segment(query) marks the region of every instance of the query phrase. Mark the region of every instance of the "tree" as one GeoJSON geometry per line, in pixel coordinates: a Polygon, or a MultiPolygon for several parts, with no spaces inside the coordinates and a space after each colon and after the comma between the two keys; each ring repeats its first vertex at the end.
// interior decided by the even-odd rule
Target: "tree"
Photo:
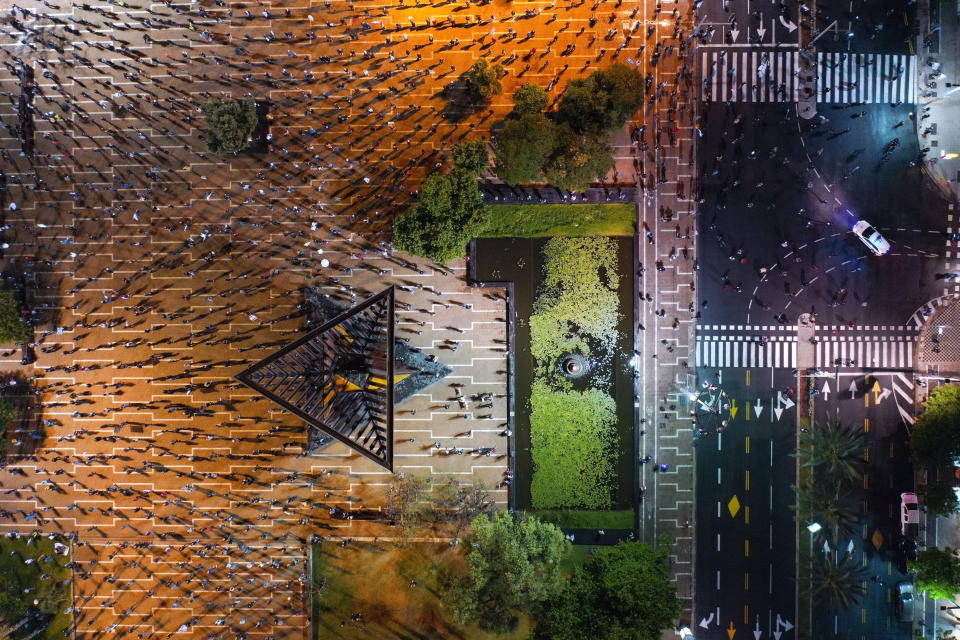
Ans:
{"type": "Polygon", "coordinates": [[[251,99],[237,100],[226,98],[212,98],[202,103],[201,108],[212,130],[203,136],[210,152],[222,154],[230,154],[243,150],[248,146],[257,124],[257,112],[256,103],[251,99]]]}
{"type": "Polygon", "coordinates": [[[814,553],[811,570],[812,585],[811,592],[813,599],[822,605],[846,611],[853,607],[866,592],[863,585],[867,577],[868,570],[850,554],[843,551],[835,550],[830,552],[814,553]]]}
{"type": "Polygon", "coordinates": [[[567,124],[558,126],[558,143],[554,153],[543,169],[549,184],[568,191],[583,192],[595,181],[603,178],[614,166],[613,151],[608,142],[606,134],[589,134],[577,133],[567,124]]]}
{"type": "Polygon", "coordinates": [[[467,242],[483,224],[485,210],[475,174],[456,166],[449,174],[432,174],[425,179],[420,191],[419,202],[413,209],[397,218],[394,224],[394,243],[397,249],[416,255],[427,257],[438,263],[445,263],[464,256],[467,242]]]}
{"type": "Polygon", "coordinates": [[[437,485],[434,490],[434,519],[439,522],[449,522],[455,525],[454,538],[458,537],[465,526],[480,515],[489,513],[493,504],[490,494],[485,485],[481,481],[474,484],[463,484],[451,479],[451,482],[437,485]]]}
{"type": "Polygon", "coordinates": [[[803,521],[819,522],[823,525],[823,537],[828,537],[835,542],[852,536],[861,515],[852,507],[853,501],[851,494],[845,491],[840,491],[835,487],[829,487],[821,483],[813,482],[804,482],[796,489],[797,511],[802,514],[803,521]]]}
{"type": "Polygon", "coordinates": [[[643,94],[643,77],[637,69],[616,63],[607,69],[594,71],[589,77],[571,80],[561,98],[558,109],[558,114],[561,120],[567,123],[577,132],[609,133],[622,127],[626,121],[642,104],[643,94]]]}
{"type": "Polygon", "coordinates": [[[915,465],[933,470],[937,469],[952,468],[954,458],[960,457],[960,386],[953,384],[945,384],[932,391],[924,403],[924,410],[917,418],[910,439],[912,457],[915,465]]]}
{"type": "Polygon", "coordinates": [[[538,622],[533,640],[580,640],[584,638],[599,640],[660,640],[664,630],[674,627],[682,612],[682,602],[677,596],[665,562],[670,548],[665,544],[656,549],[641,542],[620,542],[616,546],[597,549],[584,566],[577,568],[565,589],[549,602],[538,622]]]}
{"type": "Polygon", "coordinates": [[[460,168],[478,176],[488,167],[489,162],[486,139],[465,141],[454,146],[451,153],[454,166],[460,168]]]}
{"type": "Polygon", "coordinates": [[[0,295],[0,343],[12,343],[21,344],[30,342],[33,338],[33,328],[22,318],[21,307],[13,292],[3,291],[0,295]]]}
{"type": "Polygon", "coordinates": [[[547,107],[549,103],[549,97],[546,91],[538,85],[534,84],[524,84],[514,95],[514,105],[513,112],[519,116],[539,114],[543,112],[547,107]]]}
{"type": "Polygon", "coordinates": [[[511,119],[506,121],[503,128],[497,137],[494,149],[495,165],[494,169],[498,177],[510,186],[542,181],[542,169],[547,159],[555,151],[557,140],[556,127],[547,117],[540,113],[523,115],[518,119],[511,119]]]}
{"type": "Polygon", "coordinates": [[[800,446],[795,455],[800,461],[801,465],[809,469],[813,478],[818,482],[831,486],[849,486],[860,477],[864,459],[863,455],[866,444],[866,436],[863,431],[851,425],[842,425],[829,421],[824,427],[815,427],[800,434],[799,439],[800,446]]]}
{"type": "Polygon", "coordinates": [[[502,94],[501,78],[507,74],[501,64],[497,63],[490,65],[484,57],[474,63],[468,72],[466,80],[469,94],[472,99],[477,102],[485,102],[494,95],[502,94]]]}
{"type": "Polygon", "coordinates": [[[426,507],[424,500],[427,486],[425,480],[418,476],[403,474],[393,474],[387,493],[387,514],[393,524],[399,526],[401,542],[405,540],[413,528],[421,524],[426,507]]]}
{"type": "Polygon", "coordinates": [[[949,517],[956,513],[960,507],[957,496],[952,483],[940,481],[936,483],[928,484],[924,490],[925,504],[927,511],[934,515],[949,517]]]}
{"type": "Polygon", "coordinates": [[[917,559],[908,563],[909,568],[916,573],[915,582],[918,591],[926,591],[931,598],[954,600],[956,594],[960,592],[960,561],[949,547],[942,549],[932,547],[920,551],[917,555],[917,559]]]}
{"type": "Polygon", "coordinates": [[[564,571],[560,563],[569,552],[571,544],[558,527],[529,516],[499,512],[491,517],[482,514],[473,520],[471,535],[465,539],[467,574],[456,577],[446,591],[443,600],[445,609],[461,624],[478,623],[481,629],[496,632],[505,632],[516,626],[518,611],[526,611],[536,615],[544,604],[564,587],[564,571]]]}

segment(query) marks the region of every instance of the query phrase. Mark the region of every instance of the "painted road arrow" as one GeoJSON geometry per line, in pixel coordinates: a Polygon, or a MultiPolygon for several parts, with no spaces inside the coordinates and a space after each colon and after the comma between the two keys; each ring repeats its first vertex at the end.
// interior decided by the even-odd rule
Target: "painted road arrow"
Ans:
{"type": "Polygon", "coordinates": [[[734,42],[736,41],[739,34],[739,30],[734,29],[730,31],[732,41],[734,42]]]}
{"type": "Polygon", "coordinates": [[[761,42],[766,32],[766,29],[762,26],[763,24],[763,16],[761,11],[760,18],[760,22],[761,26],[757,28],[757,32],[761,42]]]}
{"type": "Polygon", "coordinates": [[[788,32],[791,33],[797,29],[797,25],[794,23],[785,19],[782,14],[779,18],[781,24],[788,29],[788,32]]]}
{"type": "Polygon", "coordinates": [[[699,626],[705,629],[709,629],[709,624],[713,621],[714,615],[712,611],[708,618],[702,618],[699,624],[699,626]]]}
{"type": "Polygon", "coordinates": [[[778,630],[782,626],[784,627],[784,631],[790,631],[794,626],[788,621],[782,619],[779,612],[776,617],[776,626],[778,630]]]}
{"type": "Polygon", "coordinates": [[[755,622],[755,628],[753,631],[754,638],[755,640],[759,640],[762,635],[762,632],[759,627],[759,620],[758,618],[755,622]]]}
{"type": "Polygon", "coordinates": [[[736,632],[732,622],[731,620],[729,628],[726,630],[730,640],[733,640],[734,636],[736,632]]]}
{"type": "Polygon", "coordinates": [[[831,391],[829,384],[829,381],[825,381],[822,389],[821,392],[824,397],[825,402],[827,400],[831,391]]]}
{"type": "Polygon", "coordinates": [[[731,419],[735,419],[738,409],[735,399],[731,399],[730,411],[731,419]]]}
{"type": "Polygon", "coordinates": [[[848,390],[849,390],[851,394],[851,399],[855,399],[856,395],[857,387],[856,380],[852,380],[850,386],[848,390]]]}
{"type": "Polygon", "coordinates": [[[891,395],[892,393],[890,389],[883,389],[882,391],[877,398],[877,403],[881,402],[891,395]]]}
{"type": "Polygon", "coordinates": [[[789,397],[783,396],[782,392],[778,391],[777,394],[777,402],[778,406],[783,406],[783,409],[790,409],[795,404],[789,397]]]}
{"type": "Polygon", "coordinates": [[[755,416],[758,418],[760,417],[762,410],[763,406],[762,408],[761,400],[758,398],[754,407],[755,416]]]}
{"type": "Polygon", "coordinates": [[[882,391],[881,387],[878,380],[875,380],[874,384],[871,389],[875,396],[875,404],[877,401],[879,396],[882,391]]]}

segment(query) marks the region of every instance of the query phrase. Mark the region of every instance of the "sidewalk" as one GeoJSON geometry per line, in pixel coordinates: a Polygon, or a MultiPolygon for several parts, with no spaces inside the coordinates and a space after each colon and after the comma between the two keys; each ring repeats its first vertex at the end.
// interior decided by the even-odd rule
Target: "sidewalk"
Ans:
{"type": "Polygon", "coordinates": [[[916,45],[918,64],[918,111],[915,121],[921,149],[930,147],[924,164],[928,173],[941,190],[953,201],[960,197],[960,157],[948,159],[947,154],[960,153],[960,127],[954,126],[960,119],[960,37],[960,19],[958,15],[958,0],[920,0],[918,7],[918,31],[916,45]],[[939,72],[942,76],[935,80],[935,89],[928,86],[932,78],[937,78],[939,72]],[[931,64],[939,65],[936,70],[931,64]]]}
{"type": "MultiPolygon", "coordinates": [[[[657,464],[638,465],[638,479],[642,492],[640,507],[640,535],[644,541],[655,544],[659,535],[666,535],[674,542],[669,561],[679,597],[685,599],[685,609],[681,623],[693,627],[694,567],[694,456],[689,393],[697,385],[694,355],[697,304],[696,295],[696,241],[694,164],[696,151],[695,130],[698,82],[692,75],[677,82],[676,77],[681,64],[676,55],[662,56],[656,66],[646,63],[642,72],[655,74],[654,88],[664,83],[663,97],[652,106],[646,103],[643,116],[648,144],[642,152],[634,145],[638,168],[646,177],[638,192],[637,266],[643,270],[637,289],[638,417],[637,459],[650,455],[657,463],[670,465],[666,472],[656,471],[657,464]],[[669,95],[675,88],[678,98],[675,103],[669,95]]],[[[680,28],[693,33],[692,3],[684,1],[676,4],[681,19],[680,28]]],[[[674,29],[657,22],[655,41],[680,45],[671,37],[674,29]]],[[[669,5],[658,18],[670,15],[669,5]]],[[[675,637],[673,630],[663,637],[675,637]]]]}

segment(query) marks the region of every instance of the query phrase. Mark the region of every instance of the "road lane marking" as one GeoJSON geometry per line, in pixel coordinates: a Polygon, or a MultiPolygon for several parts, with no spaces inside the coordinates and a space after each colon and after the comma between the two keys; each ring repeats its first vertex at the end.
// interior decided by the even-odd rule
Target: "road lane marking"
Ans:
{"type": "Polygon", "coordinates": [[[746,469],[745,474],[745,490],[748,491],[750,490],[750,471],[746,469]]]}
{"type": "Polygon", "coordinates": [[[750,454],[750,437],[746,435],[745,440],[745,450],[746,454],[750,454]]]}
{"type": "Polygon", "coordinates": [[[745,539],[744,542],[744,553],[745,557],[749,557],[750,554],[749,549],[749,539],[745,539]]]}

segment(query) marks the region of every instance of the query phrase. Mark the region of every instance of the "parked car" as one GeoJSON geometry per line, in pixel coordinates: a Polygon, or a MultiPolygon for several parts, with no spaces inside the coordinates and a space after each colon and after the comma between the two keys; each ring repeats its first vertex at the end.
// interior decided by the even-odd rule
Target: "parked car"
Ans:
{"type": "Polygon", "coordinates": [[[895,610],[897,617],[900,621],[912,621],[914,612],[914,586],[911,582],[905,581],[897,584],[895,592],[895,610]]]}
{"type": "Polygon", "coordinates": [[[901,534],[897,536],[895,562],[899,571],[904,574],[908,573],[908,562],[915,561],[917,557],[918,547],[917,540],[913,537],[901,534]]]}
{"type": "Polygon", "coordinates": [[[890,249],[890,244],[882,235],[865,220],[858,220],[852,230],[871,251],[873,253],[878,256],[886,254],[890,249]]]}
{"type": "Polygon", "coordinates": [[[919,521],[919,515],[918,500],[916,494],[912,492],[905,492],[900,495],[901,501],[901,519],[902,533],[907,536],[911,529],[911,525],[918,525],[919,521]]]}

